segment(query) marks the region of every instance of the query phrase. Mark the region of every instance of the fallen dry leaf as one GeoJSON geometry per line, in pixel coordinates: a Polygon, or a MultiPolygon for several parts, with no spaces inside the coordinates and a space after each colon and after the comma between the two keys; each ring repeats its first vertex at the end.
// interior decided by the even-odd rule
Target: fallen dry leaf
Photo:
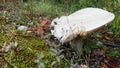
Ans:
{"type": "Polygon", "coordinates": [[[50,22],[47,18],[43,18],[43,19],[38,28],[37,33],[38,36],[44,36],[42,35],[46,32],[49,32],[50,31],[49,26],[50,28],[50,22]]]}
{"type": "Polygon", "coordinates": [[[33,25],[29,27],[28,30],[29,31],[37,31],[37,26],[35,25],[33,25]]]}
{"type": "Polygon", "coordinates": [[[45,32],[49,32],[50,30],[50,22],[47,18],[43,18],[43,19],[40,25],[38,26],[41,27],[42,27],[44,31],[45,32]]]}
{"type": "Polygon", "coordinates": [[[104,55],[105,53],[105,51],[101,49],[94,49],[92,52],[93,55],[104,55]]]}
{"type": "Polygon", "coordinates": [[[7,52],[6,51],[7,43],[6,41],[3,45],[2,50],[3,53],[7,52]]]}
{"type": "Polygon", "coordinates": [[[49,27],[50,26],[50,22],[47,18],[43,18],[43,19],[40,25],[42,27],[49,27]]]}
{"type": "Polygon", "coordinates": [[[82,64],[81,63],[80,68],[89,68],[87,65],[82,64]]]}
{"type": "Polygon", "coordinates": [[[111,40],[110,39],[110,37],[106,36],[104,36],[104,39],[107,41],[111,40]]]}
{"type": "Polygon", "coordinates": [[[43,36],[44,30],[42,27],[39,27],[37,31],[37,35],[39,36],[43,36]]]}
{"type": "Polygon", "coordinates": [[[39,26],[34,25],[29,27],[27,32],[30,33],[34,33],[38,36],[43,36],[44,34],[45,33],[50,31],[50,22],[47,18],[43,18],[43,19],[39,26]]]}
{"type": "Polygon", "coordinates": [[[102,67],[103,68],[108,68],[108,67],[105,63],[101,62],[100,64],[102,67]]]}
{"type": "Polygon", "coordinates": [[[120,60],[117,60],[120,58],[109,58],[108,56],[104,56],[104,62],[101,63],[103,63],[109,68],[120,68],[120,60]]]}
{"type": "Polygon", "coordinates": [[[110,35],[112,34],[109,32],[105,32],[103,33],[104,37],[103,35],[103,40],[108,41],[112,40],[111,39],[110,35]]]}

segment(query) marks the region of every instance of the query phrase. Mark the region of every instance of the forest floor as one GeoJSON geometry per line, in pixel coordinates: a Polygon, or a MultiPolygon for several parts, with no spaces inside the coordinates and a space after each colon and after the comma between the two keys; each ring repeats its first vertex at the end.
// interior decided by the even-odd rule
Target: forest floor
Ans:
{"type": "Polygon", "coordinates": [[[8,2],[4,4],[0,3],[0,68],[37,68],[39,65],[39,67],[48,68],[71,68],[69,67],[76,68],[88,68],[86,67],[93,68],[120,68],[120,35],[115,33],[111,31],[107,31],[105,28],[105,27],[91,34],[84,39],[83,55],[80,58],[78,55],[76,51],[68,44],[61,45],[59,42],[55,41],[54,40],[50,35],[50,31],[49,26],[52,20],[53,19],[59,15],[53,13],[52,15],[43,12],[41,13],[33,11],[37,8],[32,7],[30,4],[21,4],[18,2],[8,2]],[[21,30],[17,29],[21,26],[24,26],[26,30],[21,30]],[[30,9],[33,8],[35,9],[30,9]]]}

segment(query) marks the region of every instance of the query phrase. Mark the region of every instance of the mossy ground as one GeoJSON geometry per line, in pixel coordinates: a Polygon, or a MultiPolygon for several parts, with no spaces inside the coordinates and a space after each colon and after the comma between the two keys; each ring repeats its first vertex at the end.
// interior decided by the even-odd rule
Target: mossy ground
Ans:
{"type": "MultiPolygon", "coordinates": [[[[22,68],[31,68],[29,67],[33,68],[38,66],[37,65],[34,61],[36,58],[37,60],[37,56],[36,54],[40,52],[44,52],[45,56],[46,59],[50,59],[51,61],[50,57],[51,59],[51,55],[48,54],[50,54],[49,51],[49,47],[50,46],[46,45],[45,44],[41,38],[40,37],[28,36],[26,35],[25,37],[23,34],[19,36],[11,35],[7,36],[9,35],[2,35],[1,33],[0,37],[1,41],[0,43],[2,47],[3,45],[6,41],[8,45],[11,41],[12,42],[17,41],[18,43],[18,47],[17,45],[16,49],[21,48],[21,50],[14,54],[12,51],[9,51],[9,52],[5,54],[5,58],[7,58],[8,62],[11,62],[9,63],[13,65],[14,66],[18,66],[16,67],[20,66],[22,68]]],[[[6,63],[1,66],[4,67],[4,66],[6,63]]]]}
{"type": "MultiPolygon", "coordinates": [[[[71,7],[68,3],[70,3],[66,1],[64,5],[58,3],[55,0],[53,4],[52,1],[43,0],[39,1],[34,1],[22,2],[22,0],[20,1],[7,1],[3,3],[2,1],[0,4],[0,68],[8,68],[11,66],[13,66],[15,68],[37,68],[38,66],[38,64],[34,62],[37,59],[41,61],[39,62],[43,62],[46,64],[46,68],[52,68],[51,65],[53,61],[56,61],[56,57],[51,55],[50,50],[50,46],[46,44],[45,40],[40,37],[35,35],[36,34],[30,34],[25,31],[18,31],[17,28],[18,26],[23,25],[27,26],[28,27],[32,25],[38,25],[41,23],[41,19],[44,17],[46,17],[51,20],[56,17],[59,16],[63,15],[67,15],[76,10],[79,10],[74,8],[76,8],[76,7],[80,8],[92,6],[98,5],[91,2],[93,1],[90,0],[89,2],[91,3],[86,3],[86,0],[81,0],[81,2],[79,1],[81,3],[79,7],[78,4],[71,3],[71,7]],[[6,53],[4,53],[2,52],[2,48],[6,42],[8,46],[11,42],[15,42],[15,40],[18,44],[19,45],[12,50],[11,50],[6,53]],[[39,59],[38,55],[43,52],[45,58],[39,59]],[[68,7],[70,6],[71,8],[69,9],[68,7]]],[[[103,38],[98,38],[97,35],[93,34],[92,33],[93,37],[86,38],[84,49],[85,60],[88,61],[87,57],[91,54],[91,50],[94,49],[92,50],[99,48],[103,49],[106,53],[107,52],[106,50],[110,49],[107,54],[108,56],[113,57],[117,56],[120,57],[120,48],[118,47],[107,47],[106,45],[102,44],[102,46],[96,46],[96,41],[104,41],[103,38]]],[[[114,19],[113,24],[111,24],[105,29],[101,31],[106,32],[108,31],[113,32],[111,31],[116,32],[112,35],[111,36],[113,37],[110,37],[106,36],[111,39],[108,41],[115,41],[115,39],[118,43],[120,40],[118,39],[120,34],[118,30],[119,30],[119,16],[117,16],[115,20],[114,19]]],[[[73,50],[69,48],[66,48],[67,51],[65,52],[67,54],[66,58],[59,63],[58,66],[56,63],[56,68],[65,68],[65,63],[66,65],[66,66],[70,67],[71,63],[70,60],[72,59],[69,57],[73,56],[68,54],[70,53],[67,53],[66,52],[70,52],[73,50]]],[[[111,11],[113,10],[110,7],[110,6],[105,6],[106,8],[109,7],[110,12],[111,11]]],[[[103,5],[98,4],[99,8],[100,7],[103,5]]],[[[90,63],[86,62],[86,66],[88,64],[90,63]]],[[[118,10],[115,14],[117,15],[118,10]]],[[[105,35],[101,33],[100,35],[105,35]]],[[[96,34],[99,33],[101,32],[97,32],[96,34]]],[[[61,1],[60,1],[61,3],[63,2],[61,1]]],[[[105,4],[107,5],[109,3],[105,4]]],[[[116,7],[114,6],[113,6],[111,7],[116,7]]],[[[113,2],[108,2],[111,3],[113,2]]],[[[113,8],[115,9],[117,8],[113,8]]],[[[53,68],[55,68],[54,66],[53,68]]]]}

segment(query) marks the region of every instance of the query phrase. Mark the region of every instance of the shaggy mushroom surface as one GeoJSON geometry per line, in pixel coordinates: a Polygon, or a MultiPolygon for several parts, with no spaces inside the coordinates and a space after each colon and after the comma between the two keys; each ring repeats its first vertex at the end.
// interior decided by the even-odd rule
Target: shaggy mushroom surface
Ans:
{"type": "Polygon", "coordinates": [[[51,30],[52,35],[54,35],[54,37],[55,37],[62,43],[68,42],[76,38],[78,35],[83,36],[87,34],[89,32],[99,28],[102,27],[102,26],[107,24],[111,22],[114,18],[115,17],[113,13],[107,11],[99,8],[86,8],[79,10],[73,13],[68,16],[61,16],[60,18],[56,18],[52,21],[51,26],[52,29],[51,30]]]}

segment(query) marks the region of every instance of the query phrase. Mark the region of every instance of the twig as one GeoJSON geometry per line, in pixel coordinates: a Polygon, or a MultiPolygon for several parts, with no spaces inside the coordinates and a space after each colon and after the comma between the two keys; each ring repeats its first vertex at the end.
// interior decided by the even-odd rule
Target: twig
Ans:
{"type": "Polygon", "coordinates": [[[104,42],[105,45],[110,46],[120,46],[120,45],[116,44],[113,42],[104,42]]]}

